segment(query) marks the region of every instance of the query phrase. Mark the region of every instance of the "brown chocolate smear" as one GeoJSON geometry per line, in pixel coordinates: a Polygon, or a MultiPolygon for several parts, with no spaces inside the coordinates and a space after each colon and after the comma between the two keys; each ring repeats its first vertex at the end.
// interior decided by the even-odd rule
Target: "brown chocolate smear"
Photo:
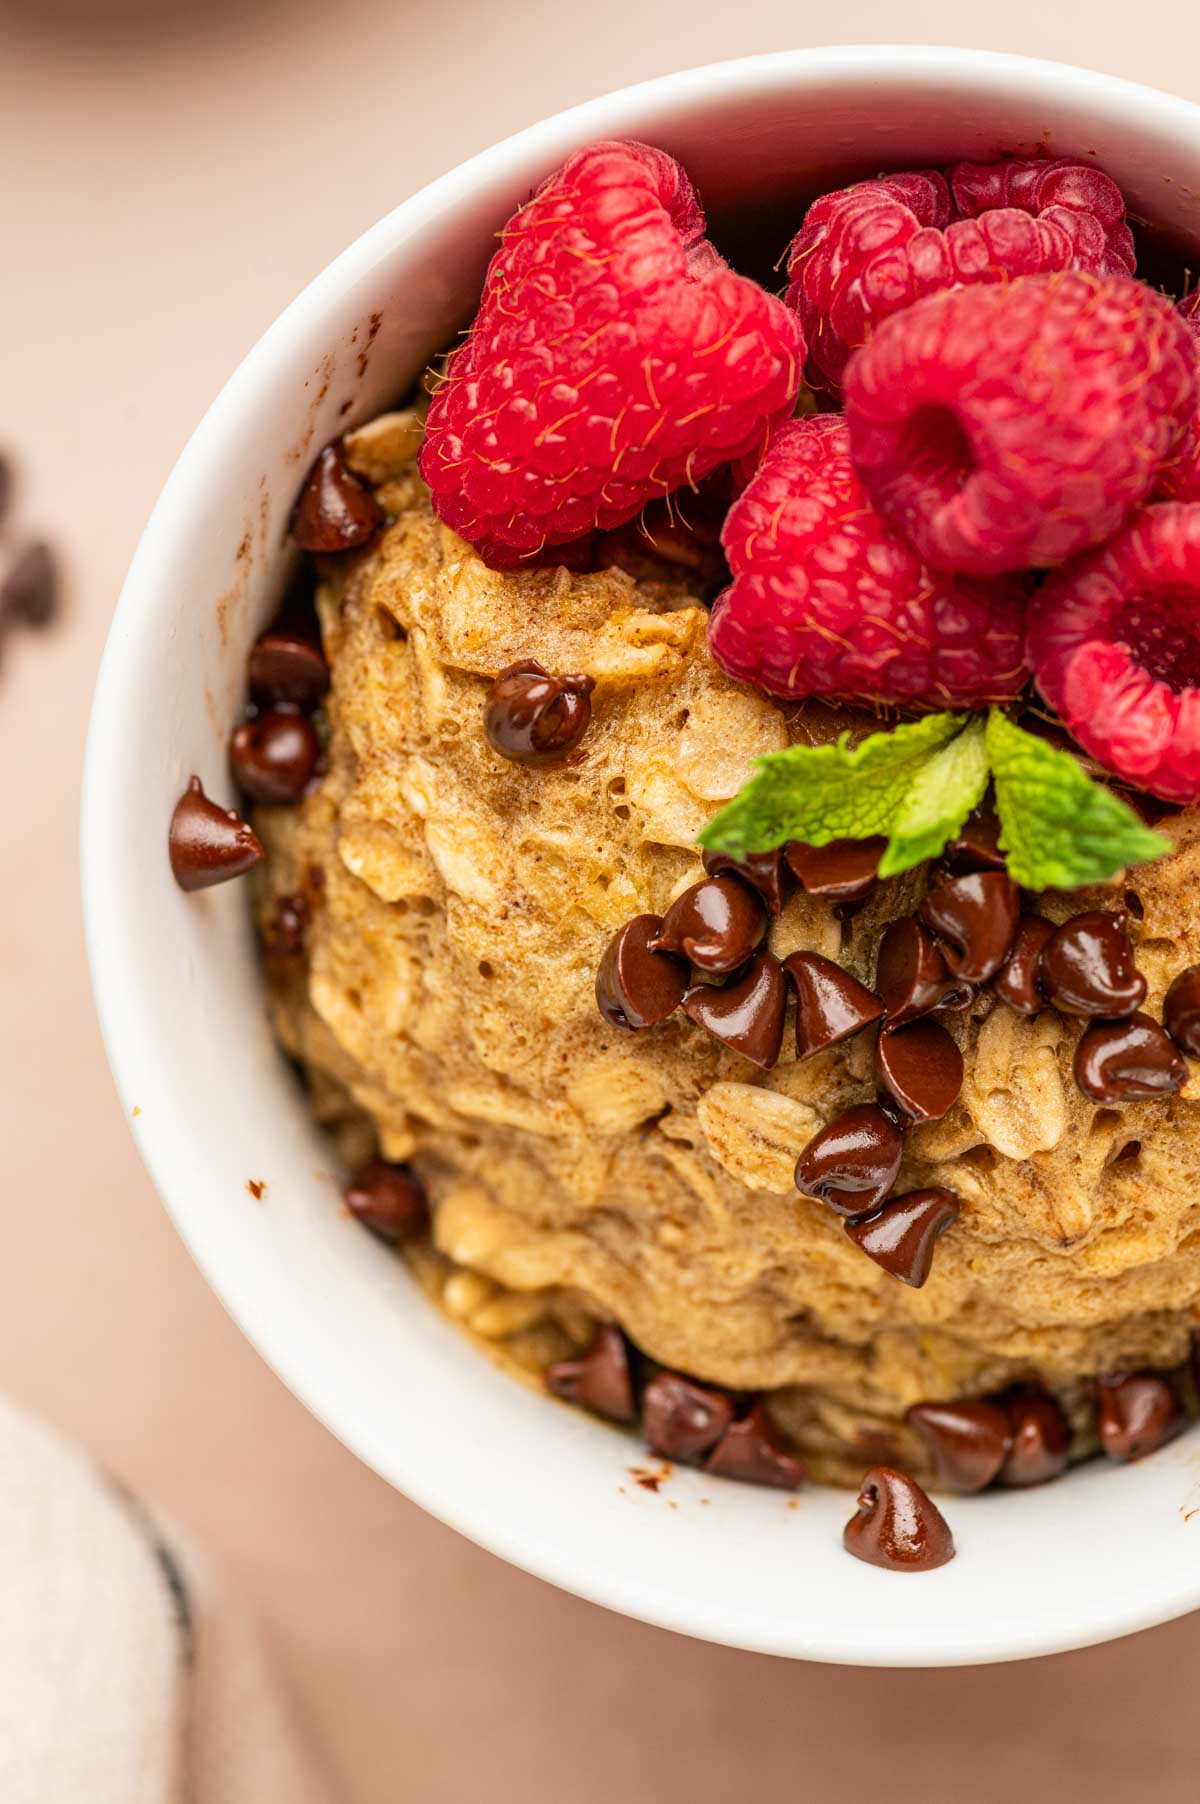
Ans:
{"type": "Polygon", "coordinates": [[[883,1004],[873,992],[834,962],[818,953],[798,950],[783,960],[783,968],[796,993],[796,1055],[802,1059],[850,1037],[883,1015],[883,1004]]]}
{"type": "Polygon", "coordinates": [[[1055,932],[1053,924],[1038,915],[1030,913],[1019,917],[1008,959],[992,979],[992,988],[996,995],[1019,1013],[1031,1016],[1039,1013],[1047,1007],[1047,1000],[1042,984],[1041,961],[1045,945],[1055,932]]]}
{"type": "Polygon", "coordinates": [[[878,866],[887,842],[885,838],[876,836],[864,839],[838,839],[819,847],[796,841],[790,842],[785,849],[786,864],[807,894],[833,901],[852,903],[864,900],[876,886],[878,879],[878,866]]]}
{"type": "Polygon", "coordinates": [[[56,560],[47,544],[36,542],[28,546],[17,558],[0,585],[0,626],[6,627],[15,625],[43,629],[52,624],[58,612],[60,587],[56,560]]]}
{"type": "Polygon", "coordinates": [[[595,680],[585,674],[553,675],[535,660],[521,660],[501,670],[491,685],[484,715],[484,731],[491,746],[504,759],[534,767],[549,765],[563,759],[577,747],[591,721],[591,695],[595,680]]]}
{"type": "Polygon", "coordinates": [[[305,709],[315,708],[329,689],[329,668],[316,632],[278,624],[259,637],[251,651],[248,670],[250,687],[256,697],[268,703],[291,703],[305,709]]]}
{"type": "Polygon", "coordinates": [[[263,849],[255,833],[236,811],[222,809],[205,795],[199,777],[193,776],[174,810],[169,831],[169,853],[172,872],[178,885],[187,892],[208,888],[243,874],[265,859],[263,849]]]}
{"type": "Polygon", "coordinates": [[[942,1119],[959,1096],[963,1079],[963,1057],[955,1041],[942,1023],[929,1019],[919,1019],[904,1026],[882,1031],[876,1045],[876,1067],[881,1082],[912,1123],[942,1119]]]}
{"type": "Polygon", "coordinates": [[[631,1031],[654,1026],[668,1018],[682,1001],[691,977],[685,962],[652,949],[651,944],[662,927],[662,918],[651,913],[634,917],[614,935],[606,948],[597,971],[595,990],[599,1012],[612,1027],[631,1031]]]}
{"type": "Polygon", "coordinates": [[[1186,1415],[1171,1384],[1162,1375],[1151,1372],[1130,1373],[1096,1380],[1097,1424],[1101,1447],[1109,1459],[1124,1462],[1137,1460],[1173,1440],[1187,1425],[1186,1415]]]}
{"type": "Polygon", "coordinates": [[[932,1455],[939,1482],[947,1488],[966,1494],[981,1491],[997,1477],[1011,1446],[1012,1430],[1006,1411],[996,1403],[984,1400],[958,1400],[943,1402],[926,1401],[910,1407],[904,1419],[921,1437],[932,1455]]]}
{"type": "Polygon", "coordinates": [[[425,1191],[415,1172],[408,1165],[391,1163],[376,1156],[356,1173],[343,1192],[343,1200],[354,1217],[380,1239],[390,1244],[398,1244],[419,1235],[427,1226],[429,1215],[425,1191]]]}
{"type": "Polygon", "coordinates": [[[999,849],[1000,823],[993,807],[988,803],[975,810],[968,818],[959,835],[947,844],[943,857],[954,874],[963,874],[973,871],[1006,870],[1006,854],[999,849]]]}
{"type": "Polygon", "coordinates": [[[685,956],[697,970],[713,974],[726,974],[740,968],[761,943],[767,931],[767,912],[760,896],[737,877],[728,875],[706,878],[681,893],[666,911],[655,949],[685,956]]]}
{"type": "Polygon", "coordinates": [[[953,979],[934,937],[914,915],[891,921],[884,932],[879,947],[875,977],[875,989],[884,1005],[889,1027],[899,1027],[955,999],[956,992],[969,1002],[974,992],[953,979]]]}
{"type": "Polygon", "coordinates": [[[1193,1056],[1200,1056],[1200,965],[1192,965],[1180,973],[1172,982],[1166,993],[1163,1006],[1163,1025],[1179,1050],[1193,1056]]]}
{"type": "Polygon", "coordinates": [[[999,969],[1009,952],[1018,919],[1019,890],[1004,872],[984,871],[935,878],[921,905],[922,915],[938,939],[951,973],[972,983],[983,983],[999,969]]]}
{"type": "Polygon", "coordinates": [[[295,543],[308,552],[330,554],[344,552],[366,545],[374,535],[383,518],[374,496],[348,467],[340,439],[323,448],[310,470],[292,515],[290,529],[295,543]]]}
{"type": "Polygon", "coordinates": [[[1065,1415],[1050,1394],[1038,1386],[1023,1386],[1009,1393],[1000,1401],[1008,1416],[1012,1437],[1010,1448],[999,1474],[999,1483],[1012,1488],[1042,1483],[1058,1477],[1066,1470],[1069,1461],[1070,1431],[1065,1415]]]}
{"type": "Polygon", "coordinates": [[[887,1273],[915,1289],[924,1285],[931,1270],[936,1242],[957,1217],[960,1208],[954,1193],[938,1186],[892,1197],[874,1215],[844,1222],[845,1232],[853,1243],[887,1273]]]}
{"type": "Polygon", "coordinates": [[[1107,1103],[1160,1097],[1178,1092],[1187,1080],[1187,1067],[1164,1028],[1147,1015],[1137,1013],[1122,1021],[1091,1021],[1076,1047],[1073,1072],[1080,1091],[1094,1103],[1107,1103]]]}
{"type": "Polygon", "coordinates": [[[601,1325],[586,1352],[580,1357],[555,1363],[545,1373],[546,1386],[557,1396],[616,1422],[631,1423],[636,1419],[636,1409],[628,1349],[621,1331],[612,1325],[601,1325]]]}
{"type": "Polygon", "coordinates": [[[729,1427],[706,1460],[704,1468],[707,1473],[736,1481],[787,1490],[796,1490],[807,1476],[803,1463],[788,1451],[778,1434],[762,1402],[757,1400],[746,1416],[729,1427]]]}
{"type": "Polygon", "coordinates": [[[243,792],[260,804],[287,805],[299,801],[316,771],[320,750],[316,731],[307,716],[293,710],[273,709],[260,714],[236,729],[230,740],[230,760],[233,776],[243,792]]]}
{"type": "Polygon", "coordinates": [[[859,1494],[857,1514],[845,1525],[843,1547],[857,1558],[887,1570],[903,1572],[928,1571],[944,1565],[954,1557],[954,1543],[949,1527],[934,1502],[914,1480],[893,1468],[876,1467],[865,1474],[859,1494]]]}
{"type": "Polygon", "coordinates": [[[733,1405],[727,1396],[675,1373],[661,1372],[646,1385],[642,1405],[642,1431],[650,1449],[666,1458],[686,1463],[696,1463],[719,1442],[733,1421],[733,1405]]]}
{"type": "Polygon", "coordinates": [[[794,1179],[801,1193],[823,1201],[838,1214],[853,1219],[871,1215],[886,1198],[898,1176],[903,1152],[903,1136],[898,1126],[876,1103],[853,1106],[820,1129],[799,1154],[794,1179]]]}
{"type": "Polygon", "coordinates": [[[685,1015],[720,1041],[764,1070],[772,1068],[779,1059],[787,1005],[787,988],[781,965],[774,955],[765,949],[754,955],[744,970],[720,987],[699,982],[688,989],[681,1002],[685,1015]]]}
{"type": "Polygon", "coordinates": [[[1070,919],[1054,931],[1041,954],[1041,978],[1055,1006],[1063,1012],[1112,1020],[1132,1015],[1141,1005],[1147,994],[1146,979],[1137,971],[1123,916],[1089,910],[1070,919]]]}
{"type": "Polygon", "coordinates": [[[782,847],[764,853],[750,854],[739,861],[722,852],[708,851],[703,852],[703,867],[709,876],[735,875],[750,885],[761,897],[770,915],[778,915],[786,898],[788,873],[784,865],[782,847]]]}

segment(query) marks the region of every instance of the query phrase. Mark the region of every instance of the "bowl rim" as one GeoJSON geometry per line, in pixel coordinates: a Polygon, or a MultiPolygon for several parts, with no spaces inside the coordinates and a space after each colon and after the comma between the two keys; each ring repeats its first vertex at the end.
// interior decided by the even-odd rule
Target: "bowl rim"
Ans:
{"type": "MultiPolygon", "coordinates": [[[[119,1094],[128,1101],[139,1030],[137,972],[124,965],[107,925],[120,885],[109,827],[123,800],[106,778],[119,757],[122,728],[142,693],[160,595],[159,579],[195,481],[224,445],[236,442],[266,383],[286,364],[295,331],[335,296],[428,227],[444,206],[508,164],[541,159],[550,167],[579,142],[629,132],[628,116],[651,111],[663,127],[674,111],[740,88],[766,95],[801,83],[859,81],[867,74],[886,84],[919,75],[932,94],[984,74],[1002,88],[1019,82],[1049,105],[1069,88],[1076,102],[1094,102],[1114,129],[1154,112],[1159,131],[1175,125],[1200,137],[1200,109],[1184,99],[1111,75],[1011,53],[906,44],[865,44],[772,52],[684,69],[612,91],[534,123],[472,156],[404,200],[339,254],[270,325],[224,385],[183,448],[144,530],[116,607],[98,674],[85,752],[81,815],[81,870],[86,946],[101,1034],[119,1094]]],[[[306,1357],[293,1309],[273,1309],[205,1231],[203,1215],[185,1202],[174,1184],[174,1149],[152,1119],[130,1125],[141,1157],[181,1237],[223,1306],[278,1377],[347,1448],[425,1510],[499,1557],[574,1594],[651,1624],[748,1650],[855,1665],[953,1665],[1022,1658],[1086,1646],[1157,1624],[1200,1606],[1200,1568],[1132,1597],[1114,1598],[1098,1585],[1091,1613],[1051,1627],[1046,1621],[1000,1636],[978,1621],[940,1634],[936,1648],[921,1647],[918,1611],[911,1644],[871,1650],[866,1660],[857,1630],[813,1639],[802,1622],[786,1633],[749,1613],[740,1625],[716,1616],[701,1596],[681,1599],[547,1548],[490,1509],[485,1489],[470,1498],[443,1488],[415,1456],[403,1460],[371,1423],[347,1410],[345,1398],[306,1357]]]]}

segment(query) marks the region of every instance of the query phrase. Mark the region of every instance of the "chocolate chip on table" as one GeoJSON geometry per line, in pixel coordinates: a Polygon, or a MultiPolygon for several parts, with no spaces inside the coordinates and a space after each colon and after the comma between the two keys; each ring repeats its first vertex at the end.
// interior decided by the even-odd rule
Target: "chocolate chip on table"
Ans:
{"type": "Polygon", "coordinates": [[[667,1019],[680,1004],[691,980],[687,963],[670,955],[651,950],[662,924],[662,917],[647,913],[632,918],[609,941],[596,972],[595,992],[599,1011],[609,1025],[629,1032],[652,1027],[667,1019]]]}
{"type": "Polygon", "coordinates": [[[1104,1103],[1155,1098],[1177,1093],[1187,1080],[1188,1068],[1164,1028],[1147,1015],[1137,1013],[1122,1021],[1091,1021],[1075,1049],[1074,1076],[1080,1091],[1093,1102],[1104,1103]]]}
{"type": "Polygon", "coordinates": [[[484,715],[484,730],[489,743],[500,756],[512,762],[539,768],[562,760],[576,748],[591,722],[591,696],[595,679],[583,674],[553,675],[537,661],[526,658],[501,670],[491,685],[484,715]]]}
{"type": "Polygon", "coordinates": [[[994,993],[1017,1012],[1030,1016],[1040,1013],[1048,1004],[1042,981],[1041,960],[1045,945],[1055,932],[1054,925],[1037,914],[1022,914],[1019,918],[1008,958],[991,981],[994,993]]]}
{"type": "Polygon", "coordinates": [[[19,626],[44,629],[52,623],[58,611],[59,583],[56,561],[46,543],[38,542],[27,547],[18,557],[0,584],[0,627],[19,626]]]}
{"type": "Polygon", "coordinates": [[[898,1176],[903,1152],[903,1136],[898,1126],[876,1103],[853,1106],[820,1129],[799,1154],[794,1179],[801,1193],[825,1202],[836,1214],[853,1219],[873,1214],[888,1195],[898,1176]]]}
{"type": "Polygon", "coordinates": [[[172,872],[179,887],[189,892],[207,888],[240,876],[264,860],[265,853],[255,833],[234,809],[224,810],[206,796],[199,778],[194,776],[174,808],[169,831],[169,853],[172,872]]]}
{"type": "Polygon", "coordinates": [[[616,1422],[633,1423],[637,1415],[628,1349],[621,1331],[613,1325],[601,1325],[585,1353],[579,1357],[555,1363],[546,1370],[545,1379],[548,1389],[557,1396],[616,1422]]]}
{"type": "Polygon", "coordinates": [[[1109,1458],[1123,1463],[1137,1460],[1173,1440],[1187,1425],[1187,1417],[1171,1384],[1162,1375],[1151,1372],[1135,1372],[1129,1374],[1099,1378],[1094,1387],[1097,1409],[1097,1426],[1102,1449],[1109,1458]]]}
{"type": "Polygon", "coordinates": [[[999,1404],[985,1400],[956,1400],[944,1402],[927,1401],[914,1405],[906,1413],[905,1420],[921,1437],[931,1454],[939,1482],[947,1488],[966,1494],[982,1491],[998,1474],[1011,1447],[1012,1431],[1007,1413],[999,1404]]]}
{"type": "Polygon", "coordinates": [[[933,936],[914,915],[892,920],[885,929],[880,942],[875,977],[875,990],[884,1005],[888,1026],[897,1028],[935,1009],[973,997],[973,990],[953,977],[933,936]]]}
{"type": "Polygon", "coordinates": [[[719,987],[699,982],[687,990],[682,1002],[683,1013],[722,1043],[764,1070],[776,1065],[781,1049],[787,1002],[787,987],[780,962],[765,948],[754,955],[744,970],[719,987]]]}
{"type": "Polygon", "coordinates": [[[685,956],[696,970],[714,974],[728,974],[742,966],[763,940],[767,927],[767,913],[760,895],[734,876],[707,877],[686,889],[668,908],[654,949],[685,956]]]}
{"type": "Polygon", "coordinates": [[[972,983],[983,983],[997,971],[1008,955],[1018,919],[1019,890],[1005,872],[985,871],[952,876],[942,874],[935,878],[921,905],[921,914],[936,936],[951,973],[972,983]]]}
{"type": "Polygon", "coordinates": [[[317,632],[313,629],[280,623],[272,627],[257,640],[250,653],[248,674],[251,691],[261,701],[268,703],[291,703],[305,709],[315,708],[329,689],[330,673],[317,632]]]}
{"type": "Polygon", "coordinates": [[[885,838],[876,836],[871,838],[834,840],[820,847],[797,841],[790,842],[784,851],[788,868],[807,894],[833,902],[856,903],[866,899],[878,882],[878,866],[887,842],[885,838]]]}
{"type": "Polygon", "coordinates": [[[804,1058],[842,1041],[880,1018],[884,1012],[882,1002],[873,992],[833,961],[816,952],[798,951],[782,960],[783,969],[796,994],[796,1056],[804,1058]]]}
{"type": "Polygon", "coordinates": [[[1100,911],[1087,911],[1070,919],[1054,931],[1041,954],[1041,978],[1053,1003],[1062,1012],[1111,1020],[1132,1015],[1147,997],[1146,979],[1137,971],[1123,917],[1100,911]]]}
{"type": "Polygon", "coordinates": [[[732,1424],[734,1413],[732,1403],[723,1393],[671,1372],[661,1372],[647,1384],[642,1401],[642,1432],[651,1450],[666,1458],[686,1463],[696,1463],[713,1448],[732,1424]]]}
{"type": "Polygon", "coordinates": [[[938,1021],[923,1017],[898,1028],[886,1028],[878,1038],[875,1055],[877,1072],[882,1084],[912,1123],[942,1119],[960,1094],[964,1069],[961,1051],[947,1029],[938,1021]]]}
{"type": "Polygon", "coordinates": [[[343,1200],[353,1216],[379,1238],[390,1244],[398,1244],[421,1233],[428,1223],[428,1204],[423,1185],[410,1167],[375,1157],[357,1172],[343,1191],[343,1200]]]}
{"type": "Polygon", "coordinates": [[[307,477],[290,522],[291,537],[300,548],[313,553],[330,554],[357,549],[370,541],[383,520],[376,499],[347,465],[341,440],[336,440],[321,451],[307,477]]]}
{"type": "Polygon", "coordinates": [[[951,1561],[955,1552],[950,1528],[934,1502],[914,1480],[893,1468],[878,1467],[866,1472],[859,1492],[857,1511],[843,1531],[843,1547],[858,1559],[894,1572],[931,1571],[951,1561]]]}
{"type": "Polygon", "coordinates": [[[936,1241],[958,1217],[959,1203],[953,1192],[938,1186],[892,1197],[877,1212],[865,1218],[848,1219],[844,1225],[847,1236],[863,1252],[891,1276],[916,1289],[923,1286],[931,1270],[936,1241]]]}
{"type": "Polygon", "coordinates": [[[1065,1471],[1069,1462],[1070,1432],[1065,1415],[1050,1394],[1039,1386],[1022,1386],[999,1400],[1008,1417],[1012,1436],[1010,1447],[998,1476],[1001,1485],[1014,1488],[1038,1484],[1057,1478],[1065,1471]]]}
{"type": "Polygon", "coordinates": [[[316,732],[308,716],[292,710],[274,709],[261,713],[235,730],[230,741],[231,770],[240,788],[255,801],[264,804],[284,805],[298,802],[314,775],[321,750],[316,732]]]}
{"type": "Polygon", "coordinates": [[[964,824],[960,834],[947,844],[943,857],[954,874],[964,874],[971,871],[1006,870],[1006,854],[999,849],[1000,823],[993,807],[989,804],[975,810],[964,824]]]}
{"type": "Polygon", "coordinates": [[[778,915],[786,898],[787,872],[784,865],[782,847],[764,853],[750,854],[738,861],[725,853],[710,851],[703,852],[703,867],[709,876],[733,875],[739,877],[757,891],[771,916],[778,915]]]}
{"type": "Polygon", "coordinates": [[[1166,993],[1163,1006],[1163,1024],[1168,1034],[1180,1051],[1193,1056],[1200,1056],[1200,965],[1192,965],[1183,971],[1173,980],[1166,993]]]}
{"type": "Polygon", "coordinates": [[[794,1490],[800,1487],[807,1475],[803,1463],[786,1449],[761,1401],[755,1402],[747,1415],[730,1426],[705,1461],[704,1470],[709,1474],[741,1482],[780,1489],[794,1490]]]}

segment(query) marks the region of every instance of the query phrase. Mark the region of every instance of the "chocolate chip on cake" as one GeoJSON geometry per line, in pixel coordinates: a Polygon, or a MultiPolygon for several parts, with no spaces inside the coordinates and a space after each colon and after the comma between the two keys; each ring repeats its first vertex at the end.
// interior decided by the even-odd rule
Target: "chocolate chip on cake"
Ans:
{"type": "Polygon", "coordinates": [[[580,1357],[558,1362],[549,1367],[545,1375],[546,1386],[558,1397],[617,1422],[632,1423],[637,1415],[628,1349],[621,1331],[613,1325],[601,1325],[586,1352],[580,1357]]]}
{"type": "Polygon", "coordinates": [[[931,1454],[939,1482],[950,1489],[964,1493],[980,1492],[996,1478],[1012,1445],[1012,1429],[1006,1410],[989,1400],[957,1400],[944,1402],[926,1401],[908,1408],[904,1419],[921,1437],[931,1454]]]}
{"type": "Polygon", "coordinates": [[[1186,1415],[1173,1387],[1163,1375],[1151,1372],[1134,1373],[1097,1379],[1094,1388],[1097,1407],[1097,1427],[1102,1449],[1109,1458],[1123,1463],[1137,1460],[1173,1440],[1187,1425],[1186,1415]]]}
{"type": "Polygon", "coordinates": [[[733,1406],[726,1395],[675,1373],[661,1372],[646,1386],[642,1403],[642,1431],[651,1450],[666,1458],[685,1463],[696,1463],[716,1445],[733,1421],[733,1406]]]}
{"type": "Polygon", "coordinates": [[[687,990],[681,1005],[688,1018],[761,1069],[770,1069],[777,1063],[781,1050],[787,1003],[787,988],[781,965],[774,955],[765,949],[755,954],[742,971],[720,986],[697,983],[687,990]]]}
{"type": "Polygon", "coordinates": [[[642,914],[627,922],[610,941],[602,957],[596,974],[595,991],[599,1012],[611,1026],[630,1031],[653,1027],[668,1018],[680,1004],[689,985],[689,969],[684,961],[652,948],[663,923],[660,915],[642,914]]]}
{"type": "Polygon", "coordinates": [[[1178,974],[1167,990],[1163,1006],[1163,1025],[1172,1040],[1181,1052],[1193,1056],[1200,1056],[1200,965],[1193,965],[1178,974]]]}
{"type": "Polygon", "coordinates": [[[290,528],[294,542],[302,549],[317,554],[333,554],[356,549],[370,542],[382,521],[382,515],[374,496],[348,467],[340,439],[323,448],[308,475],[292,516],[290,528]]]}
{"type": "Polygon", "coordinates": [[[968,1001],[974,990],[953,977],[933,936],[915,916],[905,916],[890,922],[882,935],[877,958],[875,989],[884,1005],[888,1026],[897,1028],[954,1000],[958,993],[968,1001]]]}
{"type": "Polygon", "coordinates": [[[788,873],[783,861],[782,847],[760,854],[749,854],[741,859],[735,859],[724,853],[709,851],[703,852],[703,867],[709,876],[733,875],[739,877],[757,891],[771,916],[778,915],[786,898],[788,873]]]}
{"type": "Polygon", "coordinates": [[[330,673],[316,630],[294,625],[277,624],[261,635],[251,650],[248,667],[250,688],[257,699],[268,704],[289,703],[307,709],[316,708],[329,689],[330,673]]]}
{"type": "Polygon", "coordinates": [[[842,1545],[857,1558],[890,1571],[913,1572],[932,1570],[951,1561],[955,1551],[951,1530],[935,1503],[913,1479],[891,1468],[877,1467],[865,1474],[858,1497],[858,1511],[845,1526],[842,1545]]]}
{"type": "Polygon", "coordinates": [[[591,695],[595,680],[586,674],[554,675],[536,660],[525,659],[508,666],[498,674],[491,685],[484,715],[484,732],[492,749],[507,760],[536,768],[561,761],[577,747],[591,722],[591,695]]]}
{"type": "Polygon", "coordinates": [[[782,960],[783,969],[796,994],[796,1049],[798,1058],[807,1057],[842,1041],[880,1018],[884,1011],[883,1004],[876,995],[836,963],[816,952],[798,951],[782,960]]]}
{"type": "Polygon", "coordinates": [[[964,1068],[962,1053],[947,1029],[937,1020],[918,1019],[903,1026],[882,1031],[876,1045],[876,1067],[881,1082],[908,1119],[915,1123],[940,1119],[951,1109],[961,1090],[964,1068]]]}
{"type": "Polygon", "coordinates": [[[1009,1487],[1021,1487],[1043,1483],[1058,1477],[1065,1471],[1069,1462],[1070,1432],[1066,1418],[1056,1401],[1041,1386],[1020,1386],[999,1400],[1008,1415],[1011,1432],[1011,1444],[999,1474],[999,1483],[1009,1487]]]}
{"type": "Polygon", "coordinates": [[[833,840],[820,847],[797,841],[790,842],[785,849],[786,865],[807,894],[830,902],[855,903],[863,901],[876,887],[878,880],[878,866],[887,843],[885,838],[877,837],[833,840]]]}
{"type": "Polygon", "coordinates": [[[1042,955],[1047,942],[1055,932],[1053,924],[1040,916],[1032,913],[1019,916],[1008,958],[991,980],[992,989],[999,998],[1019,1013],[1030,1016],[1038,1014],[1048,1006],[1041,967],[1042,955]]]}
{"type": "Polygon", "coordinates": [[[903,1151],[903,1136],[899,1127],[877,1104],[860,1104],[847,1110],[818,1131],[802,1150],[795,1169],[795,1183],[801,1193],[824,1201],[836,1214],[853,1219],[871,1215],[885,1199],[898,1177],[903,1151]]]}
{"type": "Polygon", "coordinates": [[[706,878],[684,891],[668,908],[654,949],[685,956],[696,970],[712,974],[727,974],[742,966],[763,940],[767,927],[767,913],[760,895],[737,878],[730,875],[706,878]]]}
{"type": "Polygon", "coordinates": [[[1074,1058],[1074,1074],[1078,1087],[1089,1100],[1100,1104],[1160,1097],[1178,1092],[1187,1080],[1187,1067],[1164,1028],[1147,1015],[1136,1013],[1124,1020],[1091,1022],[1079,1041],[1074,1058]]]}
{"type": "Polygon", "coordinates": [[[959,1205],[954,1193],[944,1188],[934,1187],[891,1197],[875,1214],[845,1221],[844,1228],[851,1241],[889,1275],[914,1288],[923,1286],[931,1270],[936,1241],[959,1215],[959,1205]]]}
{"type": "Polygon", "coordinates": [[[428,1222],[428,1205],[423,1185],[410,1167],[375,1157],[358,1171],[343,1192],[343,1200],[353,1216],[379,1238],[391,1244],[397,1244],[422,1232],[428,1222]]]}
{"type": "Polygon", "coordinates": [[[703,1470],[712,1475],[761,1486],[790,1490],[798,1489],[807,1476],[803,1463],[788,1451],[774,1427],[763,1403],[760,1399],[754,1403],[747,1415],[731,1424],[706,1460],[703,1470]]]}
{"type": "Polygon", "coordinates": [[[178,885],[187,892],[204,889],[240,876],[264,860],[263,848],[251,828],[234,809],[224,810],[205,795],[199,778],[194,776],[174,808],[169,831],[169,853],[172,872],[178,885]]]}
{"type": "Polygon", "coordinates": [[[1041,953],[1040,976],[1054,1005],[1063,1012],[1112,1020],[1129,1016],[1140,1007],[1147,994],[1147,982],[1136,968],[1123,917],[1098,911],[1088,911],[1073,917],[1054,931],[1041,953]]]}
{"type": "Polygon", "coordinates": [[[1019,890],[1006,873],[998,871],[976,871],[957,876],[938,875],[921,903],[921,913],[939,941],[947,964],[953,974],[972,983],[983,983],[997,971],[1009,953],[1018,918],[1019,890]]]}
{"type": "Polygon", "coordinates": [[[230,761],[233,774],[243,792],[262,805],[289,805],[298,801],[314,776],[320,753],[320,744],[310,718],[294,710],[272,709],[258,715],[235,730],[230,740],[230,761]]]}

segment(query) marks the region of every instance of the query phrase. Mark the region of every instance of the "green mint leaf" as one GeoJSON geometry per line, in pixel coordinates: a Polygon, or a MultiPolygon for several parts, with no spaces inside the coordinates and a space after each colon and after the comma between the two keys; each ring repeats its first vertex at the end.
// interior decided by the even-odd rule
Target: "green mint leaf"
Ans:
{"type": "Polygon", "coordinates": [[[836,742],[815,746],[799,745],[758,758],[756,772],[736,797],[714,816],[698,838],[700,846],[739,858],[796,840],[819,846],[839,838],[861,838],[888,834],[925,763],[962,731],[965,717],[941,712],[871,735],[852,747],[845,733],[836,742]]]}
{"type": "Polygon", "coordinates": [[[995,784],[997,810],[1001,824],[1000,848],[1006,852],[1009,873],[1022,887],[1071,889],[1106,880],[1127,865],[1153,860],[1172,850],[1171,841],[1147,828],[1127,804],[1087,775],[1074,756],[1015,726],[1000,710],[991,709],[986,730],[986,749],[995,784]]]}
{"type": "Polygon", "coordinates": [[[896,875],[939,855],[948,841],[960,831],[969,814],[983,798],[989,777],[984,718],[975,716],[959,734],[931,754],[917,770],[907,793],[891,822],[889,843],[878,866],[881,878],[896,875]]]}

